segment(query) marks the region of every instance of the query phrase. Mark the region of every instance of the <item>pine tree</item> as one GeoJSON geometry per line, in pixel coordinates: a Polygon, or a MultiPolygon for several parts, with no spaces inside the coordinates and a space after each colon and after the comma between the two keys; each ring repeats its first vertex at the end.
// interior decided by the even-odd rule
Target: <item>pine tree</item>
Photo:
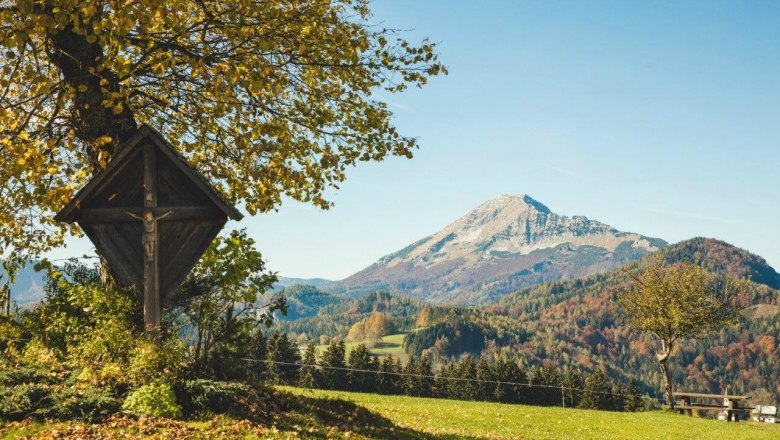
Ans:
{"type": "Polygon", "coordinates": [[[532,366],[529,370],[529,379],[528,377],[529,387],[523,403],[534,405],[542,405],[544,394],[544,388],[540,386],[543,381],[543,373],[540,366],[532,366]]]}
{"type": "Polygon", "coordinates": [[[550,366],[537,370],[540,375],[538,383],[543,386],[539,388],[541,399],[540,404],[548,406],[561,406],[563,397],[561,393],[562,376],[560,372],[557,368],[550,366]]]}
{"type": "Polygon", "coordinates": [[[459,362],[456,369],[455,375],[459,380],[453,381],[456,386],[455,398],[462,400],[476,400],[478,392],[476,385],[474,381],[476,378],[476,364],[473,357],[467,353],[459,362]]]}
{"type": "Polygon", "coordinates": [[[294,342],[290,340],[286,333],[274,332],[269,339],[267,345],[267,354],[269,378],[272,383],[292,385],[296,384],[298,379],[298,370],[300,367],[300,355],[298,347],[294,342]]]}
{"type": "Polygon", "coordinates": [[[627,391],[625,386],[621,383],[617,382],[612,384],[611,389],[612,394],[609,397],[609,403],[607,409],[613,411],[623,411],[626,404],[625,399],[627,391]]]}
{"type": "Polygon", "coordinates": [[[392,355],[388,355],[381,363],[379,369],[380,373],[378,376],[378,389],[381,394],[400,394],[400,376],[396,373],[401,373],[396,368],[395,360],[392,355]]]}
{"type": "Polygon", "coordinates": [[[298,385],[299,387],[308,388],[316,388],[320,386],[319,372],[316,366],[316,344],[312,340],[307,346],[303,357],[302,364],[303,364],[299,372],[298,385]]]}
{"type": "Polygon", "coordinates": [[[625,390],[624,406],[623,409],[625,411],[633,412],[641,410],[644,408],[644,402],[641,395],[637,385],[636,380],[632,379],[629,383],[625,390]]]}
{"type": "Polygon", "coordinates": [[[346,348],[343,340],[333,340],[323,353],[321,357],[319,365],[321,366],[322,384],[326,389],[346,389],[345,372],[345,354],[346,348]]]}
{"type": "Polygon", "coordinates": [[[432,363],[429,355],[425,354],[421,358],[417,366],[418,382],[417,387],[418,396],[425,397],[433,397],[433,387],[434,383],[433,374],[432,363]]]}
{"type": "Polygon", "coordinates": [[[441,368],[436,376],[435,385],[435,396],[441,398],[452,399],[456,398],[456,393],[455,391],[457,383],[451,378],[456,377],[456,365],[454,362],[450,361],[441,368]]]}
{"type": "Polygon", "coordinates": [[[347,365],[351,370],[347,372],[347,377],[350,389],[354,391],[367,392],[372,392],[376,390],[376,385],[377,381],[375,372],[378,368],[377,362],[364,344],[359,344],[350,352],[347,365]]]}
{"type": "Polygon", "coordinates": [[[584,390],[579,405],[580,408],[589,409],[608,409],[610,406],[610,395],[612,391],[609,381],[602,369],[598,368],[586,378],[584,384],[584,390]]]}
{"type": "Polygon", "coordinates": [[[513,403],[519,403],[525,398],[528,390],[527,383],[527,378],[525,374],[515,361],[511,360],[507,360],[501,357],[496,360],[495,372],[496,380],[504,383],[500,383],[496,385],[495,394],[495,399],[500,402],[513,403]]]}
{"type": "Polygon", "coordinates": [[[494,399],[496,391],[495,376],[494,372],[486,358],[483,355],[478,362],[476,368],[476,377],[477,381],[475,385],[476,391],[476,399],[483,401],[491,401],[494,399]]]}
{"type": "Polygon", "coordinates": [[[250,380],[257,382],[264,380],[268,367],[266,360],[267,356],[267,339],[261,330],[257,329],[252,332],[248,354],[251,361],[248,361],[249,375],[250,380]]]}
{"type": "Polygon", "coordinates": [[[582,393],[581,389],[583,388],[582,378],[579,372],[573,369],[567,369],[563,377],[562,383],[564,399],[563,400],[566,407],[577,407],[580,403],[582,393]]]}
{"type": "Polygon", "coordinates": [[[402,370],[403,376],[403,394],[410,396],[418,396],[418,378],[416,377],[417,371],[417,358],[413,356],[410,356],[409,360],[402,370]]]}

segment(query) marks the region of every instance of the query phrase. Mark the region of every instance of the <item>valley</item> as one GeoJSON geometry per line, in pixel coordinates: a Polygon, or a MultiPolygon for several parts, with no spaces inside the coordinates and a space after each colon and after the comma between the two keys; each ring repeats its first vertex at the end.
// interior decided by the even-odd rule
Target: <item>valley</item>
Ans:
{"type": "MultiPolygon", "coordinates": [[[[612,271],[578,279],[553,281],[515,290],[492,303],[479,306],[455,306],[428,302],[406,297],[403,293],[377,291],[357,297],[307,289],[307,303],[328,303],[319,309],[311,308],[304,319],[283,318],[278,327],[303,341],[348,337],[353,326],[367,321],[372,315],[381,314],[388,320],[387,330],[377,339],[346,340],[349,348],[362,341],[376,355],[430,356],[435,365],[441,366],[466,354],[491,358],[503,357],[517,360],[521,365],[579,369],[586,372],[600,368],[619,381],[636,380],[644,392],[657,397],[660,379],[652,353],[657,343],[651,336],[630,329],[620,311],[616,299],[618,293],[629,287],[631,278],[659,259],[669,266],[683,262],[700,264],[719,272],[753,280],[750,294],[742,299],[746,306],[737,326],[725,329],[709,338],[682,342],[672,366],[672,377],[679,387],[700,392],[719,392],[727,388],[740,392],[763,390],[775,396],[780,395],[780,355],[775,337],[780,333],[780,313],[778,309],[780,277],[762,258],[718,240],[696,238],[665,247],[612,271]]],[[[294,294],[290,296],[296,304],[302,299],[294,294]]]]}

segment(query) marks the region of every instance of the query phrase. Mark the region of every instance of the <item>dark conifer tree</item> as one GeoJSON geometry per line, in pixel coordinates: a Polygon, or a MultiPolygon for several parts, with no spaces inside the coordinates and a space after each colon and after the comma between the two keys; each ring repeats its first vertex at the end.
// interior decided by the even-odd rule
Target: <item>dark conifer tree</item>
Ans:
{"type": "Polygon", "coordinates": [[[629,383],[625,390],[626,395],[624,399],[624,405],[623,410],[632,412],[639,411],[643,409],[645,405],[636,382],[633,378],[629,383]]]}
{"type": "Polygon", "coordinates": [[[455,399],[456,394],[456,388],[460,384],[452,379],[456,376],[456,365],[454,362],[450,361],[441,368],[436,376],[435,387],[435,396],[441,398],[455,399]]]}
{"type": "Polygon", "coordinates": [[[539,370],[540,375],[539,384],[543,385],[540,389],[541,400],[539,404],[549,406],[561,406],[563,398],[561,391],[562,377],[559,370],[553,366],[549,366],[539,370]]]}
{"type": "Polygon", "coordinates": [[[380,393],[385,394],[400,394],[401,390],[400,384],[401,380],[399,375],[400,371],[397,370],[395,361],[392,355],[388,355],[385,359],[383,359],[380,365],[378,379],[378,388],[380,393]]]}
{"type": "Polygon", "coordinates": [[[493,369],[485,356],[481,357],[476,366],[476,377],[477,381],[475,385],[476,391],[476,399],[483,401],[490,401],[494,400],[497,388],[495,383],[496,379],[493,369]]]}
{"type": "Polygon", "coordinates": [[[418,391],[419,380],[416,376],[417,374],[417,366],[418,362],[416,356],[410,356],[409,360],[402,370],[403,376],[403,394],[410,396],[418,396],[418,391]]]}
{"type": "Polygon", "coordinates": [[[613,411],[623,411],[625,406],[626,388],[621,382],[616,382],[611,385],[611,390],[612,394],[609,397],[609,403],[607,409],[613,411]]]}
{"type": "Polygon", "coordinates": [[[300,367],[300,355],[298,347],[296,343],[289,339],[286,333],[274,332],[268,340],[267,347],[267,354],[269,379],[272,383],[279,384],[293,385],[297,384],[298,376],[298,371],[300,367]]]}
{"type": "Polygon", "coordinates": [[[609,409],[611,402],[610,395],[612,391],[610,383],[602,369],[598,368],[586,378],[584,382],[584,390],[578,407],[588,409],[609,409]]]}
{"type": "Polygon", "coordinates": [[[423,397],[429,397],[433,396],[434,376],[432,364],[429,354],[424,354],[418,362],[416,371],[419,376],[417,386],[417,395],[423,397]]]}
{"type": "Polygon", "coordinates": [[[515,361],[499,357],[496,361],[495,368],[494,366],[496,380],[503,383],[496,384],[494,396],[496,401],[508,403],[519,403],[524,399],[528,389],[527,384],[527,378],[525,374],[515,361]]]}
{"type": "Polygon", "coordinates": [[[476,363],[473,357],[469,353],[462,358],[458,364],[455,375],[459,380],[454,380],[453,382],[456,386],[455,398],[461,400],[476,400],[478,396],[478,391],[475,380],[476,380],[476,363]]]}
{"type": "Polygon", "coordinates": [[[377,362],[364,344],[359,344],[350,352],[347,363],[347,367],[351,369],[347,373],[347,379],[351,390],[363,392],[374,392],[376,389],[376,372],[378,368],[377,362]]]}
{"type": "Polygon", "coordinates": [[[298,385],[299,387],[308,388],[316,388],[320,386],[319,372],[316,366],[316,345],[314,341],[311,341],[307,346],[302,361],[302,365],[299,372],[298,385]]]}
{"type": "Polygon", "coordinates": [[[545,389],[542,386],[544,381],[542,368],[539,366],[532,366],[529,370],[529,376],[528,380],[529,384],[528,392],[527,392],[523,403],[534,405],[541,405],[543,401],[545,389]]]}
{"type": "Polygon", "coordinates": [[[248,352],[248,358],[253,359],[248,362],[248,376],[251,381],[258,382],[264,380],[268,369],[268,365],[265,361],[267,358],[267,349],[266,345],[267,341],[265,336],[261,330],[255,329],[251,335],[248,352]]]}
{"type": "Polygon", "coordinates": [[[330,345],[326,348],[321,357],[319,365],[321,366],[322,385],[327,389],[345,389],[347,384],[345,379],[346,375],[345,353],[346,348],[343,340],[333,340],[330,345]]]}
{"type": "Polygon", "coordinates": [[[573,369],[567,369],[563,376],[562,383],[564,397],[563,402],[566,407],[578,407],[581,399],[582,393],[581,389],[583,388],[582,378],[579,372],[573,369]]]}

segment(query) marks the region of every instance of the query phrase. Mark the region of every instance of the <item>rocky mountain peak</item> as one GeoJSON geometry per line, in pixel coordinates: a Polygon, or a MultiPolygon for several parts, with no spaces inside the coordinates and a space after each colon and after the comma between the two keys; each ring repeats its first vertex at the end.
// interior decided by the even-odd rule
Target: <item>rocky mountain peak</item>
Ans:
{"type": "Polygon", "coordinates": [[[664,245],[663,241],[642,236],[638,234],[621,232],[610,226],[583,216],[570,217],[554,213],[545,205],[526,194],[502,195],[484,202],[438,232],[381,259],[373,265],[341,282],[341,286],[367,285],[393,289],[399,285],[401,293],[414,293],[423,298],[442,298],[448,302],[461,302],[461,298],[449,299],[450,296],[471,295],[467,290],[496,290],[495,282],[502,283],[510,277],[509,285],[518,285],[511,277],[524,279],[521,284],[587,275],[611,269],[625,261],[637,258],[664,245]]]}

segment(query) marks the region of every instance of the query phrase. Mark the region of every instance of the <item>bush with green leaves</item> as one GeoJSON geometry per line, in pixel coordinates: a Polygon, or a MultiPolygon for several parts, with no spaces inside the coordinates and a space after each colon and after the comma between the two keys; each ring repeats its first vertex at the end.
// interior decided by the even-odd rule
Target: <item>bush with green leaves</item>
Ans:
{"type": "Polygon", "coordinates": [[[184,416],[195,416],[209,414],[225,414],[244,418],[251,415],[251,407],[259,401],[259,396],[256,390],[250,386],[242,383],[217,381],[205,379],[180,381],[173,384],[177,401],[181,404],[184,416]]]}
{"type": "Polygon", "coordinates": [[[77,383],[74,377],[41,367],[33,367],[22,365],[13,368],[7,363],[0,363],[0,415],[0,420],[21,420],[27,418],[39,420],[48,419],[94,421],[99,418],[118,412],[121,402],[110,390],[77,383]]]}
{"type": "Polygon", "coordinates": [[[173,389],[170,384],[162,383],[153,383],[140,387],[129,394],[122,406],[123,411],[136,416],[146,416],[176,418],[181,417],[182,413],[181,408],[177,402],[173,389]]]}

